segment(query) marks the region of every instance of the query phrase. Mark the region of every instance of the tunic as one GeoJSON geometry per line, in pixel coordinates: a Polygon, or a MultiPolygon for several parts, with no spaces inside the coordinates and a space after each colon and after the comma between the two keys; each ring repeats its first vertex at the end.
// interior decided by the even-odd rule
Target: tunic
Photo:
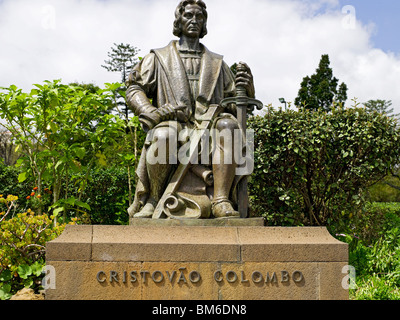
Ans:
{"type": "Polygon", "coordinates": [[[205,113],[211,104],[219,104],[224,98],[235,95],[235,79],[229,67],[223,60],[222,56],[209,51],[205,46],[201,45],[202,49],[201,53],[197,52],[193,53],[183,52],[179,53],[177,46],[177,41],[172,41],[167,47],[153,50],[133,69],[128,81],[127,98],[127,102],[138,117],[141,113],[135,106],[129,103],[131,98],[140,91],[144,92],[148,98],[152,100],[152,105],[157,108],[160,108],[166,104],[170,104],[174,106],[187,106],[185,112],[188,118],[194,118],[205,113]]]}

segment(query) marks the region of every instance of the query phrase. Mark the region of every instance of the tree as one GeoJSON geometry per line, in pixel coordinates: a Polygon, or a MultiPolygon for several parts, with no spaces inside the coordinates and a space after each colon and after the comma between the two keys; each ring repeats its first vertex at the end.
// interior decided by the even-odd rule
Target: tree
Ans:
{"type": "Polygon", "coordinates": [[[333,71],[330,65],[329,55],[322,55],[320,62],[315,74],[311,76],[306,76],[302,81],[298,96],[295,100],[295,105],[299,108],[304,107],[307,109],[316,111],[319,110],[330,111],[334,102],[339,103],[343,105],[347,99],[347,86],[344,82],[338,86],[339,80],[333,76],[333,71]]]}
{"type": "MultiPolygon", "coordinates": [[[[124,130],[124,123],[119,117],[111,114],[105,114],[105,111],[113,107],[115,97],[113,91],[109,88],[93,93],[85,90],[80,86],[64,85],[58,80],[51,82],[46,80],[43,85],[35,84],[35,88],[28,94],[23,92],[14,85],[9,88],[3,88],[0,92],[0,117],[4,119],[4,126],[12,135],[17,151],[21,156],[17,163],[21,170],[18,180],[22,182],[31,177],[35,182],[36,191],[35,196],[43,196],[45,189],[51,189],[55,213],[66,212],[66,208],[75,206],[76,210],[85,209],[90,209],[87,204],[82,202],[69,194],[69,184],[79,184],[81,195],[87,184],[90,170],[95,164],[108,165],[104,150],[110,145],[116,145],[124,130]],[[65,195],[64,199],[60,198],[62,190],[65,195]]],[[[37,209],[41,212],[44,206],[39,202],[37,209]]]]}
{"type": "Polygon", "coordinates": [[[126,90],[125,84],[132,69],[137,63],[140,60],[136,57],[139,51],[139,49],[128,44],[123,43],[119,44],[114,43],[114,47],[111,48],[111,52],[108,53],[109,60],[105,60],[105,65],[101,66],[110,72],[121,72],[121,81],[123,85],[120,89],[120,98],[117,102],[117,106],[123,106],[126,119],[128,119],[129,115],[129,109],[126,104],[125,99],[123,99],[124,95],[121,91],[125,92],[126,90]]]}
{"type": "Polygon", "coordinates": [[[394,108],[389,108],[392,106],[392,102],[390,99],[389,101],[385,100],[381,100],[377,99],[379,100],[368,100],[370,101],[364,103],[365,108],[368,112],[372,112],[376,111],[376,112],[392,117],[396,117],[400,115],[398,114],[393,114],[394,110],[394,108]]]}
{"type": "Polygon", "coordinates": [[[105,65],[102,65],[102,67],[111,72],[121,72],[121,81],[125,84],[127,80],[127,77],[134,66],[137,64],[138,60],[136,57],[139,51],[136,47],[134,47],[129,44],[122,44],[124,43],[118,44],[114,43],[114,47],[111,48],[111,52],[108,53],[110,60],[105,60],[105,65]]]}
{"type": "Polygon", "coordinates": [[[133,197],[132,190],[132,180],[131,167],[133,161],[133,172],[136,169],[138,162],[139,147],[143,139],[144,133],[140,131],[140,124],[137,116],[133,116],[129,120],[129,109],[125,101],[126,85],[127,79],[132,69],[138,62],[140,58],[135,58],[140,50],[128,44],[118,44],[114,43],[114,47],[111,48],[111,52],[107,53],[110,59],[105,61],[106,64],[101,66],[111,72],[121,72],[122,86],[116,89],[115,92],[117,98],[115,104],[119,113],[120,114],[124,114],[126,125],[126,130],[128,138],[124,145],[126,149],[134,149],[133,157],[127,156],[123,164],[127,166],[128,172],[129,205],[131,205],[133,197]],[[119,110],[119,106],[123,106],[123,110],[119,110]]]}

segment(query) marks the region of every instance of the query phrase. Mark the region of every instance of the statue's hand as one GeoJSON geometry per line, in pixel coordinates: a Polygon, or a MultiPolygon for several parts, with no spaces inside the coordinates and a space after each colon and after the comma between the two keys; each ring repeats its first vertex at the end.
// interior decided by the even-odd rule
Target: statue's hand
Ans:
{"type": "Polygon", "coordinates": [[[175,120],[176,118],[177,111],[175,109],[171,104],[165,104],[165,105],[157,110],[157,112],[160,116],[161,117],[161,121],[166,121],[175,120]]]}
{"type": "Polygon", "coordinates": [[[255,98],[255,91],[253,77],[251,70],[247,64],[243,62],[239,62],[237,69],[236,80],[235,82],[237,87],[240,86],[244,87],[246,89],[248,97],[251,98],[255,98]]]}
{"type": "Polygon", "coordinates": [[[183,111],[187,107],[181,106],[183,107],[175,107],[170,104],[165,104],[164,106],[152,112],[144,113],[139,116],[139,120],[145,132],[152,130],[156,126],[162,122],[167,121],[177,120],[183,122],[187,122],[187,117],[183,111]]]}
{"type": "Polygon", "coordinates": [[[165,104],[162,108],[158,109],[159,114],[161,115],[162,121],[176,120],[184,123],[188,121],[188,117],[185,112],[187,108],[184,106],[179,106],[177,107],[170,104],[165,104]]]}
{"type": "Polygon", "coordinates": [[[182,122],[187,122],[188,118],[185,112],[187,108],[184,106],[179,106],[177,107],[170,104],[166,104],[161,108],[156,111],[161,115],[162,121],[176,120],[182,122]]]}

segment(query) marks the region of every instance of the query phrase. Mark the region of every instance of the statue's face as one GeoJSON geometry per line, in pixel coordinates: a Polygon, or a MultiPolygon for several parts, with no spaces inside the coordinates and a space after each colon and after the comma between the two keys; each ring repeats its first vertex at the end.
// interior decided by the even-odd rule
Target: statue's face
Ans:
{"type": "Polygon", "coordinates": [[[199,38],[204,25],[205,18],[202,10],[200,6],[190,4],[185,7],[184,13],[183,11],[181,22],[182,26],[182,33],[186,36],[192,38],[199,38]]]}

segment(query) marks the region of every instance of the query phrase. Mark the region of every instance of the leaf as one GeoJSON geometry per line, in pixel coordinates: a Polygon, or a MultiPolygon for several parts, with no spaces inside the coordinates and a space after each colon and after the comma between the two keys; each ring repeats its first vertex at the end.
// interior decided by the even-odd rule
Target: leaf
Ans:
{"type": "Polygon", "coordinates": [[[32,85],[42,90],[45,88],[41,85],[38,84],[34,84],[32,85]]]}
{"type": "Polygon", "coordinates": [[[56,216],[58,216],[59,213],[63,211],[64,211],[64,207],[58,207],[60,208],[55,208],[53,211],[53,215],[56,216]]]}
{"type": "Polygon", "coordinates": [[[60,162],[59,160],[55,166],[56,171],[57,169],[60,165],[64,163],[63,159],[62,161],[61,159],[60,162]]]}
{"type": "Polygon", "coordinates": [[[32,273],[32,268],[30,266],[26,265],[22,265],[17,268],[17,271],[19,275],[22,279],[27,279],[32,273]]]}
{"type": "Polygon", "coordinates": [[[28,173],[27,172],[23,172],[19,174],[18,178],[18,182],[21,183],[25,181],[26,181],[28,173]]]}
{"type": "Polygon", "coordinates": [[[16,163],[15,166],[16,168],[17,166],[17,168],[22,166],[24,162],[24,159],[23,158],[19,158],[16,163]]]}
{"type": "Polygon", "coordinates": [[[75,152],[78,158],[83,159],[84,155],[85,157],[86,151],[84,147],[76,147],[78,148],[74,148],[74,152],[75,152]]]}
{"type": "Polygon", "coordinates": [[[11,289],[11,285],[7,284],[3,284],[1,288],[0,286],[0,299],[3,300],[7,300],[11,298],[12,296],[11,292],[10,294],[11,289]]]}
{"type": "Polygon", "coordinates": [[[58,125],[53,122],[49,122],[51,123],[49,125],[51,130],[54,134],[57,133],[58,129],[59,129],[58,125]]]}
{"type": "Polygon", "coordinates": [[[33,284],[33,279],[31,278],[27,278],[27,280],[26,278],[24,282],[23,280],[23,282],[25,288],[30,288],[33,284]]]}
{"type": "Polygon", "coordinates": [[[84,208],[90,211],[91,209],[89,205],[89,204],[82,202],[77,200],[76,202],[75,200],[75,205],[76,205],[80,207],[84,208]]]}
{"type": "Polygon", "coordinates": [[[107,166],[106,156],[100,152],[99,151],[96,155],[97,158],[98,156],[98,160],[100,164],[100,165],[105,166],[103,167],[107,166]]]}
{"type": "Polygon", "coordinates": [[[31,266],[33,275],[38,276],[36,277],[41,276],[44,266],[44,265],[40,263],[37,261],[31,266]]]}
{"type": "Polygon", "coordinates": [[[6,282],[12,279],[12,274],[10,270],[4,270],[0,275],[0,281],[2,282],[6,282]]]}
{"type": "Polygon", "coordinates": [[[67,199],[65,199],[65,203],[70,205],[73,206],[75,205],[76,201],[75,197],[71,197],[67,199]]]}

